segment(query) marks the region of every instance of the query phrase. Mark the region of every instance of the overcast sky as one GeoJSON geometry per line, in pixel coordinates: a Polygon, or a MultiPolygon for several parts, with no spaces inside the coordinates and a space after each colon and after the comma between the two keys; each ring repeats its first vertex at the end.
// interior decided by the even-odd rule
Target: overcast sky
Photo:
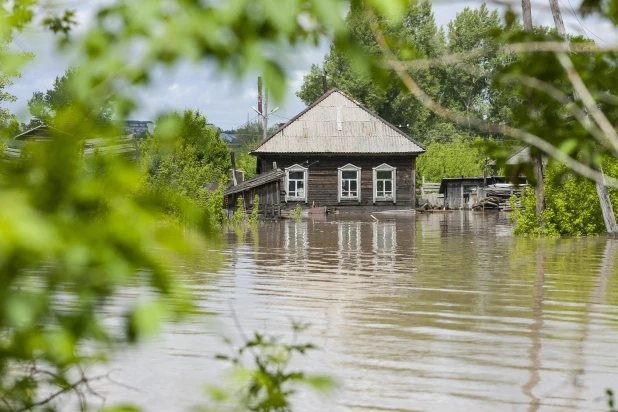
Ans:
{"type": "MultiPolygon", "coordinates": [[[[131,118],[138,120],[155,120],[158,114],[170,110],[182,110],[186,108],[200,109],[207,116],[209,121],[224,129],[234,128],[256,117],[250,106],[256,106],[257,94],[257,77],[247,78],[241,81],[215,72],[213,68],[206,65],[196,66],[183,65],[172,71],[156,73],[155,80],[149,88],[140,93],[140,108],[131,118]]],[[[28,118],[26,103],[34,91],[43,91],[51,87],[55,77],[63,74],[69,63],[69,59],[59,57],[49,36],[34,29],[16,39],[15,46],[21,50],[35,53],[36,57],[32,63],[23,70],[23,75],[8,91],[17,96],[19,100],[8,107],[24,121],[28,118]]],[[[290,69],[286,98],[270,122],[283,122],[300,112],[306,106],[294,95],[302,83],[303,76],[309,72],[312,63],[322,64],[324,55],[328,52],[329,44],[321,44],[318,48],[309,47],[289,53],[285,57],[285,65],[290,69]]],[[[571,11],[580,4],[582,0],[560,0],[562,10],[568,32],[574,34],[584,34],[600,44],[613,43],[617,38],[617,31],[610,24],[592,19],[576,20],[571,11]]],[[[439,26],[444,26],[466,7],[477,7],[483,2],[470,0],[434,0],[434,11],[436,22],[439,26]]],[[[547,0],[533,0],[533,24],[554,25],[547,0]]],[[[92,1],[74,2],[82,26],[80,30],[85,29],[94,9],[92,1]]],[[[513,0],[517,7],[520,0],[513,0]]],[[[488,2],[490,8],[495,6],[488,2]]]]}

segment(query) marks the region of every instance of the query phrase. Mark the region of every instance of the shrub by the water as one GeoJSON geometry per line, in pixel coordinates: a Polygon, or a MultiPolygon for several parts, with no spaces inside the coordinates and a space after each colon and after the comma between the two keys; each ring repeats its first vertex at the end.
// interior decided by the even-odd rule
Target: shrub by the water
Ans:
{"type": "MultiPolygon", "coordinates": [[[[522,192],[521,203],[521,208],[516,208],[514,198],[511,199],[511,205],[514,211],[510,218],[516,225],[514,231],[515,235],[568,235],[572,236],[597,235],[605,233],[606,231],[596,189],[595,183],[586,178],[576,175],[569,171],[567,167],[561,164],[552,164],[546,170],[545,184],[546,196],[546,209],[542,217],[537,216],[535,204],[536,198],[533,189],[528,188],[522,192]]],[[[611,159],[606,159],[603,163],[603,168],[607,176],[618,176],[618,161],[611,159]]],[[[618,211],[618,197],[616,191],[610,189],[610,197],[614,211],[618,211]]]]}
{"type": "Polygon", "coordinates": [[[254,198],[252,212],[248,222],[251,225],[256,225],[258,220],[259,206],[259,195],[256,194],[254,198]]]}
{"type": "Polygon", "coordinates": [[[294,210],[290,212],[290,217],[294,218],[295,219],[299,219],[302,215],[302,206],[301,208],[300,204],[296,204],[295,208],[294,210]]]}
{"type": "Polygon", "coordinates": [[[234,227],[238,227],[242,225],[244,223],[245,219],[245,214],[244,199],[241,195],[237,200],[237,208],[235,212],[232,217],[232,224],[234,227]]]}

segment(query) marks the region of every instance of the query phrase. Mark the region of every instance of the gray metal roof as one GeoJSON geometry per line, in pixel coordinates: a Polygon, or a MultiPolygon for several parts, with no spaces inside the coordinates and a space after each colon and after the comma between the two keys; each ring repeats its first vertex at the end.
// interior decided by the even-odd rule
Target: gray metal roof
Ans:
{"type": "MultiPolygon", "coordinates": [[[[137,153],[137,147],[136,142],[132,135],[126,136],[118,136],[107,138],[89,138],[84,141],[84,156],[92,156],[97,149],[102,154],[110,154],[134,157],[137,153]]],[[[48,142],[52,140],[54,135],[61,134],[72,136],[67,133],[50,126],[42,125],[27,131],[7,141],[7,146],[4,152],[5,158],[17,158],[21,157],[21,150],[27,142],[48,142]]]]}
{"type": "Polygon", "coordinates": [[[339,90],[331,89],[309,107],[281,127],[274,133],[255,147],[251,153],[256,154],[266,153],[293,154],[299,153],[306,154],[334,154],[338,153],[353,154],[419,154],[425,152],[425,148],[404,133],[339,90]]]}
{"type": "Polygon", "coordinates": [[[511,155],[511,157],[507,160],[507,164],[512,165],[529,162],[531,160],[530,151],[530,146],[526,146],[524,147],[519,149],[511,155]]]}
{"type": "Polygon", "coordinates": [[[469,177],[447,178],[442,178],[440,185],[439,193],[445,193],[446,189],[446,184],[449,182],[454,182],[461,181],[459,182],[469,181],[482,182],[487,178],[487,184],[491,185],[499,183],[505,183],[510,182],[519,185],[527,184],[527,180],[525,176],[514,177],[500,176],[487,176],[486,178],[481,176],[482,177],[469,177]]]}
{"type": "Polygon", "coordinates": [[[233,142],[236,138],[236,135],[222,132],[221,131],[220,136],[221,138],[224,142],[229,143],[233,142]]]}
{"type": "Polygon", "coordinates": [[[235,186],[230,187],[224,191],[224,195],[227,196],[236,193],[243,192],[250,189],[261,186],[261,185],[282,179],[285,175],[284,171],[278,169],[276,170],[272,170],[245,181],[235,186]]]}
{"type": "Polygon", "coordinates": [[[12,138],[15,140],[49,140],[52,133],[58,134],[63,133],[61,134],[69,135],[69,134],[51,126],[45,125],[39,125],[20,134],[12,138]]]}

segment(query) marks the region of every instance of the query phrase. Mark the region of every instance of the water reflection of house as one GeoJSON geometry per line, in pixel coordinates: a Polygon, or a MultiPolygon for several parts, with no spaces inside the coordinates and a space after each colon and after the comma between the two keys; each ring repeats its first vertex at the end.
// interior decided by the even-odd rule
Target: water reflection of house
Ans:
{"type": "Polygon", "coordinates": [[[362,252],[361,243],[362,234],[361,230],[362,222],[338,222],[337,227],[338,231],[337,266],[338,273],[348,272],[353,273],[358,275],[362,270],[362,252]]]}
{"type": "Polygon", "coordinates": [[[373,239],[372,246],[374,267],[378,267],[382,268],[386,271],[392,270],[395,268],[397,260],[397,225],[393,222],[388,222],[386,223],[374,223],[372,226],[372,231],[373,239]]]}
{"type": "Polygon", "coordinates": [[[284,225],[284,250],[287,256],[295,260],[295,261],[305,259],[308,247],[308,225],[307,221],[286,221],[284,225]]]}
{"type": "Polygon", "coordinates": [[[283,199],[282,208],[293,209],[297,204],[305,208],[313,205],[346,211],[414,208],[415,204],[415,175],[416,157],[427,150],[404,133],[337,89],[331,89],[310,106],[281,127],[274,133],[256,146],[251,153],[258,157],[258,173],[265,174],[279,167],[284,172],[283,199]]]}

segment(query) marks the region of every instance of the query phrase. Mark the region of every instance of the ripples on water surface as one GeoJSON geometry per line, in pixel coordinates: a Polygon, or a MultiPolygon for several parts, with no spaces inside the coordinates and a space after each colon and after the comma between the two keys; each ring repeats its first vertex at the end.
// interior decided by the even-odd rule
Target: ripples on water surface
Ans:
{"type": "Polygon", "coordinates": [[[245,331],[264,330],[271,334],[290,335],[290,318],[312,323],[312,328],[302,336],[322,348],[299,361],[298,366],[310,371],[331,374],[342,384],[336,394],[323,400],[304,393],[297,398],[297,411],[390,410],[474,411],[597,410],[605,408],[603,397],[606,388],[618,389],[618,291],[616,266],[618,243],[602,238],[542,240],[514,239],[503,215],[456,212],[447,214],[390,217],[376,223],[364,215],[312,220],[269,222],[240,238],[233,231],[226,235],[225,266],[218,274],[209,273],[206,265],[192,263],[178,269],[197,292],[204,315],[188,323],[168,326],[159,340],[123,354],[114,364],[121,369],[114,378],[141,389],[137,393],[117,387],[106,388],[109,402],[132,400],[151,411],[184,411],[204,401],[204,385],[219,381],[225,366],[212,357],[227,350],[220,337],[239,338],[230,311],[232,306],[245,331]]]}

